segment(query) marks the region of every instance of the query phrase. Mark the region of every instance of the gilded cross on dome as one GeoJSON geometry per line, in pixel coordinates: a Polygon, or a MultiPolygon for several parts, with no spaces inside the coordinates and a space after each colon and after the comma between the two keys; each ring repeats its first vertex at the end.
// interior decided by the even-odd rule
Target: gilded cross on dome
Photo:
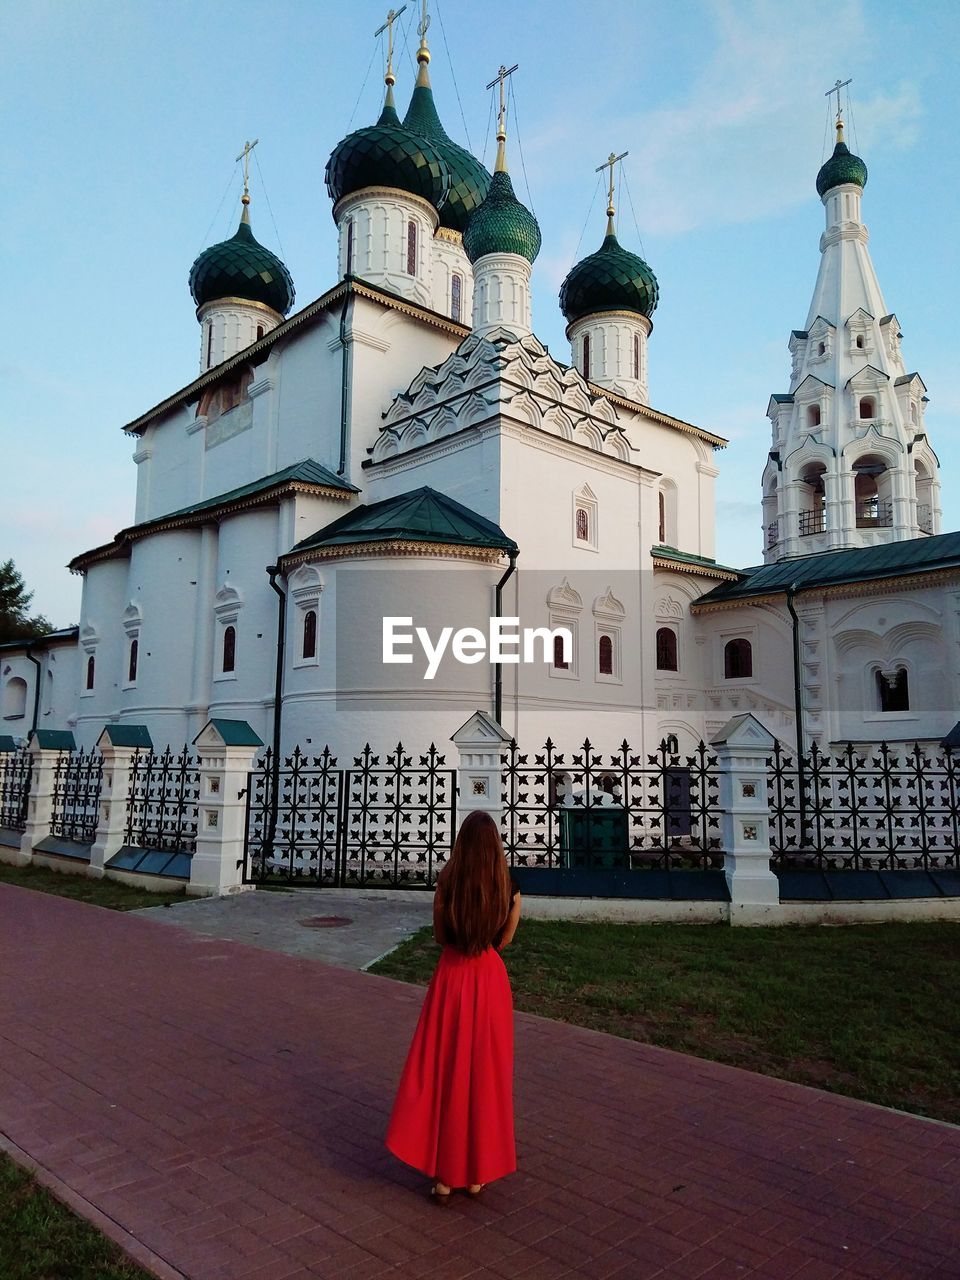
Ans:
{"type": "Polygon", "coordinates": [[[837,140],[842,142],[843,138],[843,127],[841,101],[841,90],[852,82],[852,77],[843,82],[838,78],[834,86],[827,90],[825,96],[829,97],[835,92],[837,96],[837,109],[836,118],[837,140]]]}
{"type": "Polygon", "coordinates": [[[247,214],[247,207],[250,203],[249,190],[249,156],[260,140],[256,138],[252,143],[248,140],[245,144],[243,150],[236,158],[237,163],[243,159],[244,187],[242,201],[244,208],[243,219],[248,221],[247,214]]]}
{"type": "Polygon", "coordinates": [[[387,15],[386,20],[377,30],[374,34],[376,39],[386,30],[388,34],[387,68],[384,82],[391,87],[395,82],[392,65],[394,42],[393,24],[402,14],[407,7],[405,3],[399,10],[390,9],[387,15]]]}
{"type": "Polygon", "coordinates": [[[626,151],[619,154],[611,153],[605,162],[598,166],[595,171],[599,173],[604,169],[609,167],[608,205],[607,210],[608,221],[607,234],[614,234],[613,218],[615,213],[614,197],[615,183],[615,165],[630,153],[626,151]]]}
{"type": "Polygon", "coordinates": [[[497,134],[498,150],[495,171],[506,171],[505,150],[506,131],[505,127],[506,109],[504,85],[506,79],[518,69],[519,63],[508,68],[502,63],[496,76],[486,87],[488,91],[499,82],[499,104],[497,134]]]}

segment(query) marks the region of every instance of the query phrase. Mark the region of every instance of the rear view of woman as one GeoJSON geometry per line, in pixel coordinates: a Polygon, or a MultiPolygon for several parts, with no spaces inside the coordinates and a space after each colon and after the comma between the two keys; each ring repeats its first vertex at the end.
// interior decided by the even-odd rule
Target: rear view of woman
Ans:
{"type": "Polygon", "coordinates": [[[510,877],[497,826],[488,814],[476,811],[463,820],[450,860],[438,877],[433,911],[434,935],[443,950],[427,992],[399,1086],[385,1142],[391,1153],[434,1180],[431,1194],[438,1204],[447,1204],[455,1187],[477,1196],[486,1184],[516,1170],[513,1112],[513,1010],[509,981],[499,951],[512,940],[520,917],[520,895],[510,877]]]}

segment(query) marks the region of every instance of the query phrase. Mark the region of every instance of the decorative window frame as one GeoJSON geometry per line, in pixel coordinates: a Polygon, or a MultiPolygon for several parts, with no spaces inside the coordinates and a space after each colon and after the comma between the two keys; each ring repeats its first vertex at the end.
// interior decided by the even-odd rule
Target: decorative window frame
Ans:
{"type": "Polygon", "coordinates": [[[836,331],[834,326],[819,316],[808,333],[808,346],[806,354],[806,362],[808,366],[822,363],[831,360],[834,352],[836,331]]]}
{"type": "Polygon", "coordinates": [[[757,628],[753,626],[720,632],[717,637],[717,685],[737,687],[757,683],[757,657],[758,653],[757,628]],[[751,658],[752,672],[750,676],[730,677],[725,676],[725,653],[727,644],[734,640],[745,640],[751,645],[751,658]]]}
{"type": "Polygon", "coordinates": [[[292,667],[296,668],[307,667],[315,667],[319,665],[321,616],[321,596],[324,589],[324,580],[318,569],[311,565],[303,565],[296,570],[289,580],[289,593],[294,605],[295,628],[292,639],[293,647],[292,667]],[[304,627],[306,615],[312,609],[316,614],[316,633],[317,639],[315,655],[311,657],[304,657],[303,652],[304,627]]]}
{"type": "Polygon", "coordinates": [[[572,545],[576,548],[588,550],[598,554],[598,514],[599,504],[595,494],[587,483],[572,494],[571,529],[572,545]],[[578,536],[577,525],[577,509],[582,509],[587,513],[588,527],[588,537],[584,539],[578,536]]]}
{"type": "Polygon", "coordinates": [[[676,619],[657,616],[655,620],[654,635],[654,670],[656,678],[681,679],[684,675],[682,636],[681,623],[676,619]],[[662,668],[657,665],[657,633],[662,629],[672,631],[676,638],[677,669],[662,668]]]}
{"type": "Polygon", "coordinates": [[[81,655],[80,687],[79,694],[81,698],[94,696],[96,692],[97,674],[97,655],[100,639],[98,632],[91,624],[82,628],[79,637],[79,644],[81,655]],[[94,682],[93,687],[87,688],[87,672],[89,661],[92,657],[94,661],[94,682]]]}
{"type": "Polygon", "coordinates": [[[123,620],[123,626],[126,638],[123,653],[123,664],[121,686],[123,690],[136,688],[141,667],[141,656],[140,636],[142,624],[142,611],[140,607],[135,601],[131,601],[124,611],[123,620]],[[129,676],[131,651],[135,643],[137,647],[137,671],[132,681],[129,676]]]}
{"type": "Polygon", "coordinates": [[[885,663],[875,659],[867,665],[863,673],[865,688],[863,721],[875,724],[886,724],[917,721],[920,717],[919,709],[916,705],[916,699],[919,688],[911,660],[899,657],[894,662],[885,663]],[[906,670],[909,707],[906,711],[883,711],[878,707],[877,676],[900,669],[906,670]]]}
{"type": "Polygon", "coordinates": [[[215,635],[216,633],[213,681],[229,681],[238,679],[237,662],[237,655],[239,647],[239,617],[244,604],[242,593],[231,585],[225,583],[216,594],[214,609],[216,621],[215,635]],[[235,630],[234,669],[228,672],[223,671],[223,662],[225,631],[231,624],[235,630]]]}
{"type": "Polygon", "coordinates": [[[551,678],[566,680],[580,680],[579,663],[580,656],[579,635],[579,618],[583,608],[582,598],[565,576],[559,585],[549,591],[546,600],[548,611],[548,625],[550,629],[565,628],[571,633],[572,651],[570,662],[566,669],[554,667],[552,660],[548,666],[548,673],[551,678]]]}

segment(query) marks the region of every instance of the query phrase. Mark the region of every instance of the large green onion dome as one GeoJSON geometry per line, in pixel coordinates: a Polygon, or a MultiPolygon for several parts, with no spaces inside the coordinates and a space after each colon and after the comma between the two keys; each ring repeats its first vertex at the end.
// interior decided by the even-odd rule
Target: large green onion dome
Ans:
{"type": "Polygon", "coordinates": [[[823,197],[826,192],[840,185],[851,183],[863,188],[867,179],[867,167],[862,159],[850,152],[843,140],[842,124],[837,125],[838,139],[833,153],[818,172],[816,184],[818,194],[823,197]]]}
{"type": "Polygon", "coordinates": [[[334,205],[345,196],[367,187],[384,187],[400,190],[422,198],[439,210],[447,199],[451,175],[438,147],[402,125],[393,103],[392,91],[388,91],[384,108],[376,124],[353,132],[338,144],[328,160],[325,173],[326,186],[334,205]]]}
{"type": "Polygon", "coordinates": [[[426,50],[421,49],[418,55],[420,71],[403,124],[406,129],[433,144],[442,157],[449,171],[450,185],[445,202],[439,210],[440,225],[462,233],[466,228],[470,216],[480,205],[486,196],[491,182],[491,175],[476,158],[449,138],[442,126],[436,108],[426,68],[429,54],[424,58],[426,50]]]}
{"type": "Polygon", "coordinates": [[[561,310],[569,323],[586,315],[598,312],[627,310],[637,312],[649,318],[657,307],[659,292],[656,277],[646,262],[620,245],[612,229],[608,229],[601,248],[574,266],[562,284],[559,297],[561,310]]]}
{"type": "Polygon", "coordinates": [[[292,309],[295,299],[295,290],[289,270],[278,257],[254,238],[245,206],[238,230],[232,238],[205,249],[193,263],[189,277],[189,286],[197,306],[224,298],[234,298],[262,303],[284,316],[292,309]]]}
{"type": "Polygon", "coordinates": [[[472,264],[485,255],[493,253],[510,253],[522,256],[532,263],[538,255],[541,245],[541,233],[535,217],[515,196],[509,174],[499,170],[494,173],[486,198],[470,217],[463,235],[463,248],[472,264]]]}

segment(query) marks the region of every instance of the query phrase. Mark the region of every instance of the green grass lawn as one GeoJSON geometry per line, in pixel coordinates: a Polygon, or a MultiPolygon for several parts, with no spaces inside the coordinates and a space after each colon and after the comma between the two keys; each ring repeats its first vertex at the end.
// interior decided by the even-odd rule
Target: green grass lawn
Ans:
{"type": "Polygon", "coordinates": [[[15,867],[0,862],[0,885],[9,884],[66,897],[117,910],[132,910],[140,908],[161,906],[165,901],[180,901],[184,896],[182,889],[172,894],[152,893],[107,879],[91,879],[84,875],[61,873],[37,866],[15,867]]]}
{"type": "Polygon", "coordinates": [[[150,1280],[148,1273],[127,1260],[121,1250],[88,1223],[71,1212],[5,1155],[0,1154],[0,1276],[5,1280],[150,1280]]]}
{"type": "MultiPolygon", "coordinates": [[[[593,924],[524,920],[515,941],[504,953],[517,1009],[685,1052],[908,1111],[960,1123],[960,928],[950,922],[837,927],[733,928],[722,926],[593,924]]],[[[373,967],[373,972],[420,984],[427,982],[439,953],[426,928],[373,967]]]]}

